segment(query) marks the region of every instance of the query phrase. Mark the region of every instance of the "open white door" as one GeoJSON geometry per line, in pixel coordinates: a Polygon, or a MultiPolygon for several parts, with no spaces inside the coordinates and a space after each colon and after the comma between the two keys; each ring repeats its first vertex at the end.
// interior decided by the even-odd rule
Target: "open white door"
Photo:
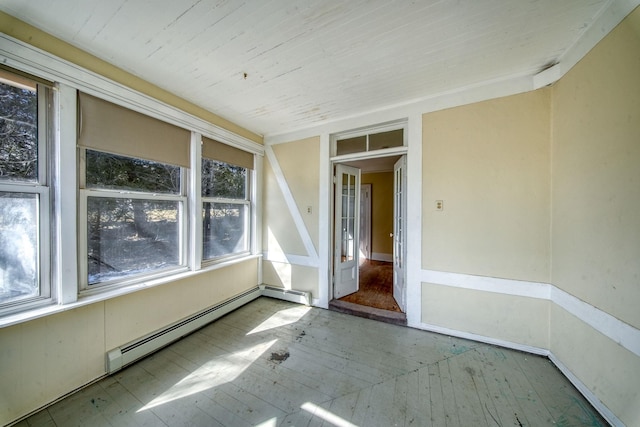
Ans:
{"type": "Polygon", "coordinates": [[[402,156],[394,165],[394,230],[393,237],[394,241],[393,250],[394,263],[393,276],[393,294],[396,301],[404,313],[406,309],[405,274],[404,262],[406,254],[405,251],[405,218],[406,196],[406,157],[402,156]]]}
{"type": "Polygon", "coordinates": [[[334,243],[334,298],[339,298],[357,292],[359,276],[359,228],[360,186],[361,173],[360,169],[338,164],[336,168],[335,185],[335,201],[334,226],[335,230],[334,243]]]}

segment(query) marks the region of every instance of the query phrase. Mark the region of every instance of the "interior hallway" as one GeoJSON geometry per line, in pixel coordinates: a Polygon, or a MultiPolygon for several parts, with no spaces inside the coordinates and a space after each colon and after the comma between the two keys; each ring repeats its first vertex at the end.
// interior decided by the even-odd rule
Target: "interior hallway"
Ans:
{"type": "Polygon", "coordinates": [[[545,358],[493,346],[262,297],[137,363],[92,385],[21,422],[18,426],[272,426],[449,426],[537,426],[557,424],[565,426],[606,425],[597,413],[560,372],[545,358]]]}

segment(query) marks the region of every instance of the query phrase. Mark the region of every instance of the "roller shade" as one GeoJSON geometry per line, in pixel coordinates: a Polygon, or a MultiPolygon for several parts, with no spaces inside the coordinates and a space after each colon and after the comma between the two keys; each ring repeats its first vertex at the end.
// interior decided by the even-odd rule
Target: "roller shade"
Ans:
{"type": "Polygon", "coordinates": [[[253,169],[253,154],[203,136],[202,156],[206,158],[219,161],[246,168],[247,169],[253,169]]]}
{"type": "Polygon", "coordinates": [[[79,143],[82,147],[138,158],[185,167],[189,167],[190,161],[190,132],[186,130],[84,93],[79,92],[79,104],[80,118],[79,143]]]}
{"type": "Polygon", "coordinates": [[[0,82],[8,82],[11,84],[17,84],[22,87],[29,90],[36,90],[36,84],[39,83],[47,86],[52,87],[53,83],[49,81],[9,67],[0,64],[0,82]]]}

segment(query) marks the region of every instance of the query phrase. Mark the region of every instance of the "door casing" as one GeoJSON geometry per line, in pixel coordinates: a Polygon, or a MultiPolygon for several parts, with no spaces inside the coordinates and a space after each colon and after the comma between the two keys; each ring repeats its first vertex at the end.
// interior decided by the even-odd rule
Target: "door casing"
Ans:
{"type": "MultiPolygon", "coordinates": [[[[334,290],[335,276],[336,270],[335,266],[336,262],[335,251],[336,246],[335,241],[335,194],[337,187],[335,179],[336,174],[335,172],[337,165],[343,163],[337,159],[332,159],[331,165],[333,185],[332,185],[330,209],[331,226],[329,228],[331,235],[331,251],[329,259],[331,260],[330,267],[329,280],[327,284],[329,301],[335,298],[334,290]]],[[[406,151],[402,151],[404,152],[389,154],[389,156],[394,156],[401,155],[399,161],[403,161],[403,188],[404,196],[401,203],[402,212],[406,212],[406,208],[407,202],[406,197],[408,185],[406,178],[406,151]]],[[[398,278],[402,284],[401,290],[402,294],[398,302],[403,312],[406,312],[406,268],[402,268],[399,272],[400,276],[398,278]]],[[[406,242],[407,231],[405,227],[401,227],[401,235],[402,242],[406,242]]],[[[358,156],[358,160],[365,160],[371,158],[381,157],[379,156],[365,156],[358,156]]],[[[394,285],[396,282],[396,272],[395,263],[396,257],[394,253],[394,285]]],[[[394,235],[395,233],[397,220],[395,210],[394,213],[394,235]]],[[[395,199],[396,177],[394,172],[394,201],[395,199]]],[[[403,251],[402,258],[402,265],[404,266],[406,255],[403,251]]],[[[401,246],[406,250],[406,244],[401,246]]],[[[394,252],[396,247],[394,241],[394,252]]]]}

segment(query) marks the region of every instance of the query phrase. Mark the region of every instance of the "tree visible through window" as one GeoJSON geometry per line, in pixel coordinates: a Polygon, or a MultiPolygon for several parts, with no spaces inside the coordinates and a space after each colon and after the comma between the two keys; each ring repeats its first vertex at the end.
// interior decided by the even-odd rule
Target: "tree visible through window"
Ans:
{"type": "Polygon", "coordinates": [[[32,86],[7,81],[0,84],[0,304],[40,296],[39,258],[40,254],[39,241],[40,224],[39,212],[40,196],[38,150],[39,141],[38,132],[38,95],[35,82],[32,86]]]}
{"type": "Polygon", "coordinates": [[[146,160],[121,156],[86,149],[86,188],[90,190],[87,199],[87,277],[89,285],[106,282],[181,265],[181,200],[175,197],[181,195],[180,167],[146,160]]]}
{"type": "Polygon", "coordinates": [[[208,260],[243,253],[249,251],[249,236],[248,227],[249,217],[248,172],[246,168],[214,160],[203,158],[202,163],[203,230],[203,259],[208,260]]]}
{"type": "Polygon", "coordinates": [[[38,177],[38,166],[37,157],[38,153],[37,106],[37,93],[35,89],[28,89],[9,85],[4,83],[0,83],[0,137],[2,143],[0,149],[0,177],[4,180],[10,180],[34,182],[38,177]]]}

